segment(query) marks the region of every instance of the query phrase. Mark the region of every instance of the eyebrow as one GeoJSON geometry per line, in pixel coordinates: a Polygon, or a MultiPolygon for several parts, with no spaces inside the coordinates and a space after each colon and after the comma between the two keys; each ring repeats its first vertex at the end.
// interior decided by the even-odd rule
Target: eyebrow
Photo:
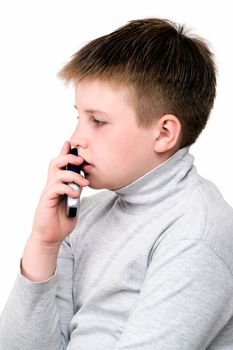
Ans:
{"type": "MultiPolygon", "coordinates": [[[[85,109],[84,112],[92,114],[93,113],[99,113],[103,114],[108,115],[108,113],[97,109],[85,109]]],[[[73,108],[78,109],[76,105],[73,106],[75,107],[73,108]]]]}

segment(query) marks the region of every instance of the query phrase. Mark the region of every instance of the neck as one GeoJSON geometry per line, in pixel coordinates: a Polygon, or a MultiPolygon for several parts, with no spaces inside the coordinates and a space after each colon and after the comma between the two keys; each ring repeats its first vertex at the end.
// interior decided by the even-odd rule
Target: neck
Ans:
{"type": "Polygon", "coordinates": [[[193,156],[189,152],[189,148],[186,147],[179,150],[168,159],[144,175],[125,187],[115,190],[114,191],[119,198],[124,202],[124,206],[140,205],[146,206],[150,206],[160,202],[167,197],[183,188],[183,181],[187,181],[190,170],[195,171],[195,167],[193,165],[193,156]]]}

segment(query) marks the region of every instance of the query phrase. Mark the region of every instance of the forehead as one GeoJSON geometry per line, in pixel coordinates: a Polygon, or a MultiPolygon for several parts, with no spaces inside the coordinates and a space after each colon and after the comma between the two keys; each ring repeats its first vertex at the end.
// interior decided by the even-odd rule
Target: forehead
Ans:
{"type": "Polygon", "coordinates": [[[85,78],[78,82],[75,87],[75,104],[78,110],[79,114],[84,113],[88,111],[98,111],[98,114],[105,115],[109,116],[110,119],[118,120],[118,121],[122,120],[122,122],[130,121],[134,123],[137,118],[136,113],[135,107],[132,101],[132,97],[130,89],[126,85],[120,84],[114,82],[104,81],[100,79],[87,79],[85,78]]]}
{"type": "Polygon", "coordinates": [[[133,108],[132,101],[132,89],[120,83],[113,81],[109,81],[101,79],[95,79],[85,78],[75,84],[75,100],[78,105],[95,103],[96,104],[101,104],[103,103],[106,107],[121,103],[129,107],[133,108]]]}

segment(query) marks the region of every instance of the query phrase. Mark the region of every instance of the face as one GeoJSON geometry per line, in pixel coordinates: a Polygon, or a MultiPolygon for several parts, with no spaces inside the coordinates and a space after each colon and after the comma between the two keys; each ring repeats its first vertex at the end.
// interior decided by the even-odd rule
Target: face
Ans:
{"type": "Polygon", "coordinates": [[[77,126],[70,140],[73,147],[78,147],[79,154],[89,165],[84,166],[85,176],[90,181],[90,187],[96,189],[106,188],[111,190],[120,188],[129,184],[155,167],[158,163],[154,149],[154,128],[143,128],[137,126],[136,114],[131,101],[129,91],[125,88],[116,84],[111,83],[96,79],[84,79],[77,83],[75,91],[75,108],[77,109],[78,119],[77,126]]]}

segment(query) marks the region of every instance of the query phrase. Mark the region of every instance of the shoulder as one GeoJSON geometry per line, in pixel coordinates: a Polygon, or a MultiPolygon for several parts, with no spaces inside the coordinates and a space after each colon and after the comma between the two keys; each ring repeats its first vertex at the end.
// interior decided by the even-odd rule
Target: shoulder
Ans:
{"type": "Polygon", "coordinates": [[[231,271],[233,271],[233,210],[229,204],[224,199],[217,187],[210,181],[199,176],[198,181],[196,181],[195,186],[191,186],[178,205],[179,209],[179,215],[164,237],[162,244],[171,243],[177,241],[189,240],[192,241],[198,241],[202,243],[213,253],[226,264],[231,271]]]}
{"type": "Polygon", "coordinates": [[[197,237],[211,244],[212,239],[214,242],[218,236],[222,238],[222,233],[227,232],[230,236],[233,232],[233,209],[225,200],[217,187],[210,181],[199,176],[199,181],[197,186],[190,192],[189,196],[186,200],[185,207],[185,214],[184,218],[189,221],[189,225],[193,224],[193,228],[199,226],[200,230],[197,237]]]}

